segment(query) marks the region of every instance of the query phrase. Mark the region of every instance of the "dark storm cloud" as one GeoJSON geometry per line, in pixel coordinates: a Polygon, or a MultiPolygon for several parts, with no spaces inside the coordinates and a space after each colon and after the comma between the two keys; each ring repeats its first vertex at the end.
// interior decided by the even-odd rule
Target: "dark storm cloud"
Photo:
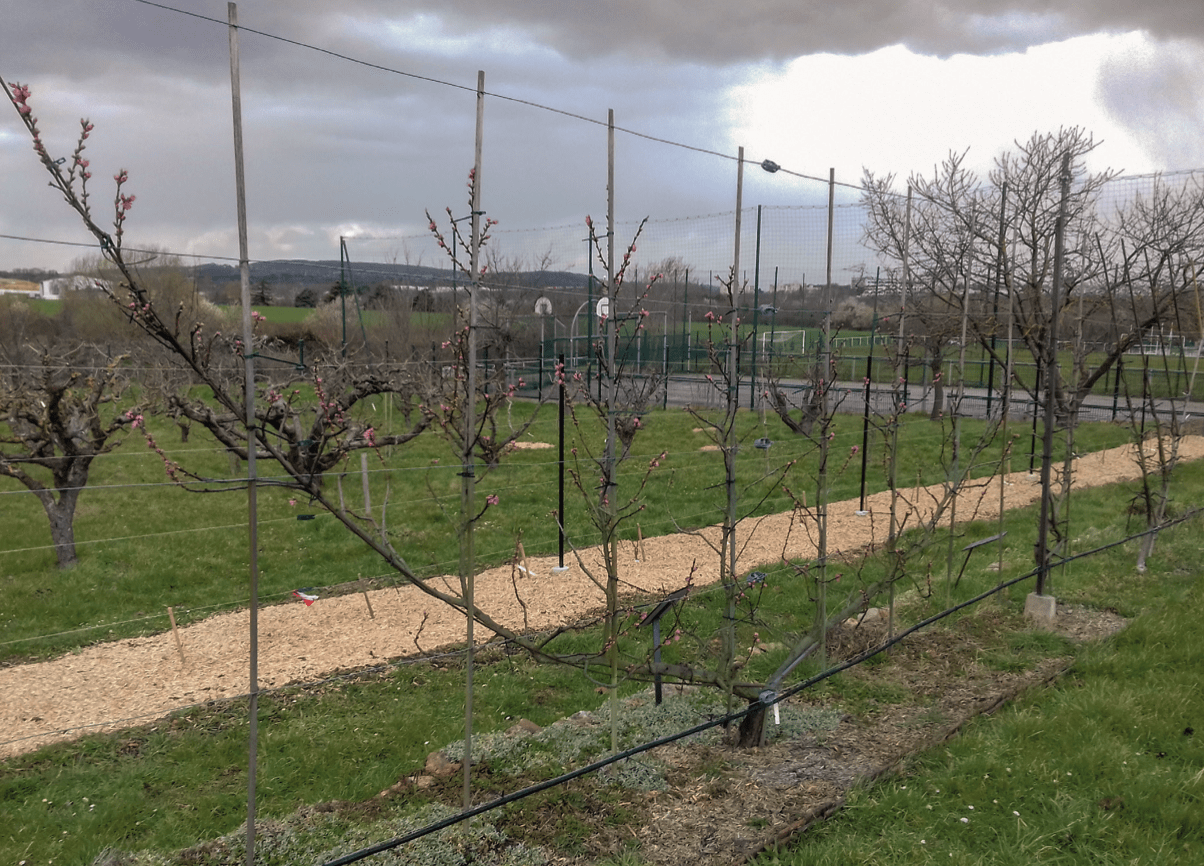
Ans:
{"type": "MultiPolygon", "coordinates": [[[[605,120],[607,106],[617,106],[619,122],[718,148],[722,131],[712,122],[725,77],[716,70],[680,65],[661,70],[631,61],[598,73],[549,48],[454,33],[434,19],[394,29],[371,8],[242,0],[238,7],[241,25],[322,46],[365,61],[460,85],[461,89],[372,69],[250,32],[240,34],[249,213],[253,226],[274,228],[256,248],[257,255],[333,255],[329,240],[355,228],[424,232],[423,209],[461,205],[464,175],[472,161],[475,70],[487,68],[489,90],[605,120]]],[[[23,39],[2,45],[0,73],[33,86],[33,102],[51,153],[69,153],[80,116],[88,115],[98,125],[87,151],[98,171],[94,202],[110,193],[107,175],[124,165],[139,199],[129,231],[137,242],[230,255],[233,244],[229,66],[226,27],[124,0],[57,4],[55,21],[43,17],[41,4],[21,0],[7,20],[23,39]]],[[[495,215],[513,225],[578,220],[605,196],[605,129],[510,101],[489,100],[486,114],[488,139],[485,188],[495,215]]],[[[87,240],[60,202],[47,192],[14,114],[0,113],[0,201],[0,233],[87,240]]],[[[670,200],[665,179],[641,181],[629,170],[619,187],[670,200]]],[[[226,4],[210,0],[180,4],[213,17],[224,16],[226,4]]],[[[31,264],[45,264],[54,247],[29,247],[19,258],[31,264]]],[[[15,262],[9,240],[0,245],[0,269],[15,262]]],[[[58,254],[60,268],[74,254],[58,254]]]]}
{"type": "MultiPolygon", "coordinates": [[[[900,43],[919,53],[946,56],[957,53],[984,54],[1020,50],[1028,46],[1101,31],[1148,30],[1154,37],[1204,38],[1204,17],[1196,0],[1152,0],[1140,3],[1116,0],[1085,3],[1080,0],[864,0],[835,3],[828,0],[756,0],[740,3],[720,0],[613,0],[604,3],[589,0],[458,0],[452,3],[421,0],[408,5],[440,14],[464,29],[511,23],[529,28],[534,37],[569,55],[595,57],[618,53],[710,64],[722,64],[769,59],[784,60],[815,52],[861,53],[900,43]]],[[[378,12],[395,7],[391,4],[362,0],[357,7],[378,12]]]]}
{"type": "MultiPolygon", "coordinates": [[[[243,0],[237,5],[242,26],[359,55],[365,50],[365,35],[388,21],[402,22],[419,13],[437,16],[455,33],[476,33],[490,28],[515,27],[513,38],[547,46],[570,58],[594,58],[620,54],[643,60],[667,59],[705,65],[788,59],[815,52],[858,54],[900,43],[919,53],[939,55],[999,53],[1088,33],[1144,29],[1156,38],[1204,39],[1204,17],[1197,0],[1099,0],[1087,4],[1079,0],[862,0],[834,3],[829,0],[654,0],[453,0],[412,0],[404,5],[388,0],[346,0],[336,3],[313,0],[243,0]]],[[[180,74],[222,70],[221,58],[210,43],[225,41],[225,31],[214,24],[129,0],[65,0],[51,4],[18,2],[6,15],[6,32],[27,46],[59,46],[31,53],[32,71],[52,68],[64,75],[88,75],[100,64],[111,66],[131,62],[180,74]]],[[[224,22],[227,5],[217,0],[176,0],[167,4],[224,22]]],[[[286,45],[253,40],[251,51],[290,56],[286,45]]],[[[396,59],[423,47],[401,39],[389,52],[396,59]]]]}
{"type": "MultiPolygon", "coordinates": [[[[421,209],[460,204],[471,151],[476,70],[487,70],[487,90],[603,120],[612,107],[619,125],[708,150],[730,151],[727,89],[762,67],[816,52],[856,54],[898,44],[933,55],[1014,51],[1084,33],[1142,28],[1157,36],[1204,41],[1199,0],[1100,0],[1015,0],[996,3],[919,0],[749,0],[739,3],[710,0],[360,0],[239,0],[242,87],[247,146],[249,211],[265,242],[256,254],[330,255],[304,246],[307,236],[326,242],[348,224],[422,231],[421,209]],[[252,32],[258,30],[410,74],[387,73],[252,32]],[[454,83],[450,88],[414,76],[454,83]]],[[[222,0],[168,0],[169,5],[216,20],[204,20],[129,0],[9,0],[0,33],[0,74],[33,85],[35,106],[54,152],[69,152],[77,118],[88,114],[98,125],[88,151],[107,174],[125,165],[136,183],[138,231],[167,246],[197,242],[212,252],[230,254],[233,205],[226,5],[222,0]]],[[[488,100],[485,192],[508,225],[543,225],[598,212],[605,190],[605,131],[596,126],[506,100],[488,100]]],[[[639,212],[705,213],[729,206],[730,163],[623,136],[617,185],[625,208],[639,212]]],[[[1183,151],[1202,138],[1178,111],[1199,109],[1199,64],[1149,59],[1109,70],[1100,85],[1115,115],[1136,131],[1151,110],[1171,134],[1147,147],[1183,151]],[[1156,85],[1159,98],[1142,98],[1143,91],[1156,85]]],[[[10,113],[0,123],[0,234],[83,237],[38,176],[27,141],[10,113]]],[[[21,255],[36,264],[51,248],[32,247],[21,255]]],[[[0,268],[12,261],[12,246],[0,246],[0,268]]]]}

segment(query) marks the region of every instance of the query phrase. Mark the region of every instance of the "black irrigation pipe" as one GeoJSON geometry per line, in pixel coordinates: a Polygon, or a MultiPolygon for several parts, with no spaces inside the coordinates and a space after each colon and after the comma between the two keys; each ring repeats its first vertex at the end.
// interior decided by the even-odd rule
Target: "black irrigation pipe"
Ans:
{"type": "MultiPolygon", "coordinates": [[[[343,866],[400,846],[479,815],[561,785],[620,761],[721,725],[726,726],[752,713],[773,705],[813,686],[835,675],[858,665],[894,646],[913,633],[1012,586],[1033,578],[1039,569],[1035,568],[1025,574],[1004,582],[964,602],[957,604],[921,621],[882,644],[866,651],[779,694],[764,693],[759,701],[740,711],[702,723],[686,730],[644,743],[564,774],[524,788],[403,835],[325,862],[321,866],[343,866]]],[[[1068,563],[1170,528],[1201,514],[1204,509],[1193,509],[1186,514],[1159,526],[1063,559],[1060,564],[1068,563]]]]}

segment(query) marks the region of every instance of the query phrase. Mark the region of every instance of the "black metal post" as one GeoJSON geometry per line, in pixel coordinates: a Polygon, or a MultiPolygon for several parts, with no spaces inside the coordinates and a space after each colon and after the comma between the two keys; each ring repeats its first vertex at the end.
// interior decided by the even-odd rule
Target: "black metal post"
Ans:
{"type": "MultiPolygon", "coordinates": [[[[866,360],[866,374],[864,392],[863,433],[861,452],[861,470],[859,514],[866,514],[866,485],[868,440],[870,416],[870,408],[873,354],[873,340],[871,336],[870,350],[866,360]]],[[[876,316],[874,323],[876,328],[876,316]]]]}
{"type": "Polygon", "coordinates": [[[559,356],[560,373],[559,392],[559,500],[558,504],[559,548],[558,568],[564,571],[565,533],[565,449],[564,445],[565,419],[565,393],[566,389],[565,380],[566,371],[565,364],[565,357],[562,352],[559,356]]]}
{"type": "Polygon", "coordinates": [[[1118,404],[1121,382],[1123,375],[1123,353],[1117,357],[1113,393],[1112,415],[1111,420],[1115,423],[1117,415],[1118,404]]]}
{"type": "Polygon", "coordinates": [[[688,304],[689,268],[686,268],[683,289],[683,355],[681,372],[688,372],[689,368],[690,354],[690,345],[691,341],[689,332],[690,328],[691,318],[689,314],[688,304]]]}
{"type": "Polygon", "coordinates": [[[757,344],[759,320],[759,273],[761,240],[762,206],[758,204],[757,215],[754,278],[754,299],[753,322],[752,353],[750,399],[749,410],[755,410],[757,361],[757,344]]]}
{"type": "MultiPolygon", "coordinates": [[[[1032,429],[1030,440],[1030,460],[1029,473],[1035,471],[1037,429],[1038,420],[1037,415],[1038,402],[1035,397],[1032,404],[1033,408],[1032,429]]],[[[1038,356],[1036,364],[1036,378],[1034,390],[1033,394],[1041,394],[1043,371],[1042,358],[1038,356]]]]}

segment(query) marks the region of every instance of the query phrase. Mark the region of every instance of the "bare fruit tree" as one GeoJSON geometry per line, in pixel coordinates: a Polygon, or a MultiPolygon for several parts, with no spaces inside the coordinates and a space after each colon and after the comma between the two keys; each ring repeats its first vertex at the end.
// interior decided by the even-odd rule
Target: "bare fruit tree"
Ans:
{"type": "Polygon", "coordinates": [[[60,347],[42,353],[35,363],[27,364],[5,352],[3,373],[0,377],[0,404],[4,426],[0,428],[0,474],[15,479],[38,498],[46,514],[58,564],[61,569],[71,568],[78,561],[74,532],[74,518],[79,498],[86,488],[94,459],[119,447],[132,426],[143,423],[140,408],[117,409],[130,383],[122,368],[126,355],[107,360],[88,346],[65,351],[60,347]]]}
{"type": "Polygon", "coordinates": [[[909,210],[890,176],[863,175],[863,201],[869,214],[864,242],[885,260],[909,272],[907,307],[931,335],[952,331],[954,319],[966,315],[970,338],[995,365],[1005,366],[1005,351],[996,340],[1012,326],[1038,375],[1018,376],[1004,386],[1027,389],[1035,405],[1048,405],[1056,427],[1065,430],[1067,454],[1051,528],[1060,544],[1069,477],[1074,431],[1085,398],[1146,332],[1175,317],[1183,303],[1182,256],[1199,260],[1204,228],[1204,196],[1198,183],[1173,184],[1155,178],[1151,191],[1122,202],[1109,195],[1115,171],[1088,172],[1084,160],[1098,145],[1089,132],[1073,127],[1030,137],[995,159],[995,167],[983,179],[966,166],[966,152],[951,154],[931,176],[913,175],[907,180],[916,202],[909,210]],[[1084,323],[1096,321],[1091,341],[1084,339],[1084,323]],[[1070,349],[1070,364],[1059,357],[1070,349]],[[986,303],[990,294],[1003,303],[986,303]]]}

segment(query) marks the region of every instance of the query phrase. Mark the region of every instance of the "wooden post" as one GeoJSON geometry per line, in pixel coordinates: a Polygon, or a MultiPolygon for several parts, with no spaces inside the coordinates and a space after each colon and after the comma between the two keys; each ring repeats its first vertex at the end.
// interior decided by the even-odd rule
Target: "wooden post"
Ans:
{"type": "Polygon", "coordinates": [[[367,590],[361,590],[371,619],[375,619],[374,614],[367,590]]]}
{"type": "Polygon", "coordinates": [[[366,452],[361,452],[361,469],[363,496],[365,513],[371,515],[372,508],[371,507],[368,466],[368,456],[366,452]]]}
{"type": "Polygon", "coordinates": [[[247,469],[250,604],[249,609],[249,683],[248,715],[249,726],[246,840],[246,865],[254,866],[255,858],[257,795],[258,697],[258,560],[256,435],[255,430],[255,385],[252,311],[250,297],[250,280],[241,105],[237,10],[236,2],[228,2],[228,12],[236,198],[239,247],[245,386],[245,422],[248,446],[247,469]]]}
{"type": "Polygon", "coordinates": [[[172,606],[168,606],[167,609],[174,639],[181,662],[182,666],[186,666],[186,661],[178,631],[176,620],[174,616],[174,610],[172,606]]]}
{"type": "Polygon", "coordinates": [[[459,569],[466,619],[465,690],[465,726],[463,772],[463,809],[472,807],[471,784],[474,700],[475,546],[474,529],[476,505],[475,456],[473,446],[476,430],[477,348],[478,344],[480,277],[478,262],[481,233],[481,192],[484,96],[484,70],[477,71],[475,138],[471,196],[470,276],[465,395],[463,403],[461,466],[461,534],[459,569]]]}

